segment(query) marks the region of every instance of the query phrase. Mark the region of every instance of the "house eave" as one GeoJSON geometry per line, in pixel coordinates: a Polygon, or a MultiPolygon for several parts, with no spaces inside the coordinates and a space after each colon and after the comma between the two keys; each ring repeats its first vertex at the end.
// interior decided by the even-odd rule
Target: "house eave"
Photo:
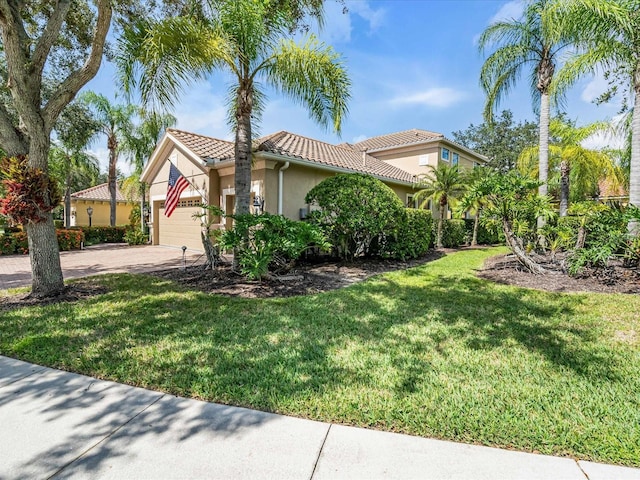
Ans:
{"type": "MultiPolygon", "coordinates": [[[[283,162],[289,161],[289,163],[298,165],[336,173],[366,173],[346,168],[314,162],[298,157],[279,154],[261,151],[254,154],[265,159],[283,162]]],[[[384,182],[405,186],[413,186],[414,182],[408,182],[379,175],[368,173],[367,174],[384,182]]]]}

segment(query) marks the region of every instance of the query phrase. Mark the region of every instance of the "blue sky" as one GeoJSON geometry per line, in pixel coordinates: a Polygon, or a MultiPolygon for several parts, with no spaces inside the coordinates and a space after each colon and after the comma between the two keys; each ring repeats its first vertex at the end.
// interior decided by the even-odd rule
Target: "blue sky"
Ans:
{"type": "MultiPolygon", "coordinates": [[[[310,120],[305,109],[275,92],[267,90],[268,100],[259,132],[265,134],[285,130],[332,143],[352,142],[378,135],[414,128],[436,131],[451,137],[452,132],[482,122],[484,94],[478,83],[479,72],[485,57],[477,49],[477,38],[490,23],[499,19],[518,17],[522,9],[522,0],[345,0],[349,13],[344,15],[340,4],[327,0],[325,26],[318,36],[342,54],[352,82],[352,96],[349,106],[349,113],[343,124],[341,136],[323,129],[310,120]]],[[[177,128],[218,138],[231,140],[233,136],[226,122],[225,96],[228,83],[223,75],[216,73],[208,81],[195,84],[182,97],[174,113],[178,119],[177,128]]],[[[619,111],[619,102],[598,106],[591,102],[606,89],[606,82],[599,77],[582,79],[568,94],[563,110],[580,124],[614,118],[619,111]]],[[[523,77],[498,109],[512,109],[516,120],[535,120],[527,79],[523,77]]],[[[113,68],[105,63],[98,75],[86,88],[102,93],[113,99],[118,88],[114,85],[113,68]]],[[[93,149],[105,166],[106,162],[106,140],[96,142],[93,149]]],[[[593,140],[592,146],[602,146],[611,140],[600,138],[593,140]]]]}

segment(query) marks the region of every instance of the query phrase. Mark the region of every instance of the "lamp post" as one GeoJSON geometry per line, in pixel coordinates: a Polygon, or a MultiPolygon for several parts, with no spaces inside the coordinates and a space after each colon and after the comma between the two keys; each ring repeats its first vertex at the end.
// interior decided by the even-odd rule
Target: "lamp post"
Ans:
{"type": "Polygon", "coordinates": [[[89,227],[93,226],[92,225],[92,219],[93,209],[92,207],[88,207],[87,209],[87,213],[89,218],[89,227]]]}

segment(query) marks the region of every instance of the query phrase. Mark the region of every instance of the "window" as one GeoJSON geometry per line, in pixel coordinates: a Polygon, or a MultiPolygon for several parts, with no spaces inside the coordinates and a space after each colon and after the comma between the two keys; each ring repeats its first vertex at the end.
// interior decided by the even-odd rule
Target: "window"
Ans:
{"type": "Polygon", "coordinates": [[[459,154],[457,153],[453,153],[452,156],[452,165],[457,166],[459,162],[459,154]]]}
{"type": "Polygon", "coordinates": [[[417,203],[413,195],[409,195],[408,193],[406,199],[407,197],[406,206],[408,208],[417,208],[417,203]]]}
{"type": "Polygon", "coordinates": [[[441,157],[443,161],[449,161],[449,150],[445,148],[442,148],[441,157]]]}

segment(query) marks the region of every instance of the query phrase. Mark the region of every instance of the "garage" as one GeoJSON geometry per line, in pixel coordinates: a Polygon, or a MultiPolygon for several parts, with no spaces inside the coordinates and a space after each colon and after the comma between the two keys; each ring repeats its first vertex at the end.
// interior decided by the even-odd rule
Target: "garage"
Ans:
{"type": "Polygon", "coordinates": [[[183,198],[179,202],[171,217],[167,218],[164,214],[164,201],[160,201],[157,218],[157,227],[158,239],[157,243],[161,245],[181,247],[185,246],[189,249],[203,251],[200,234],[201,230],[199,219],[193,219],[193,214],[201,212],[201,197],[194,197],[192,198],[183,198]]]}

